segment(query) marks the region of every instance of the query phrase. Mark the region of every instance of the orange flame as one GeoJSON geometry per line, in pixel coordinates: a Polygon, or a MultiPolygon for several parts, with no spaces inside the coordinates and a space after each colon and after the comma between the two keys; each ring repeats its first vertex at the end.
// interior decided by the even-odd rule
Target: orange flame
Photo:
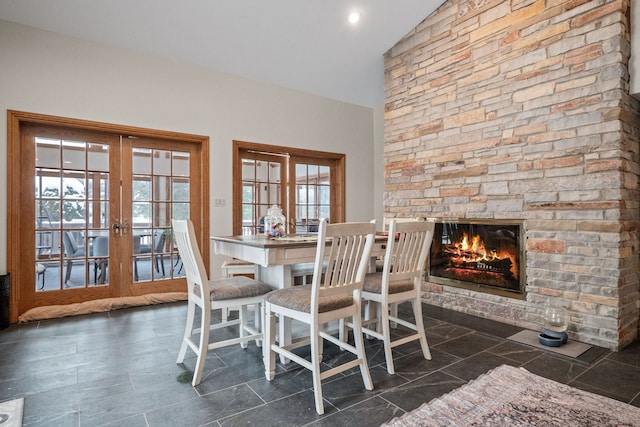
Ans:
{"type": "Polygon", "coordinates": [[[469,236],[465,231],[463,237],[459,243],[455,243],[457,254],[463,261],[468,262],[489,261],[509,258],[512,262],[512,266],[511,270],[513,274],[517,276],[517,266],[515,254],[514,254],[509,251],[503,251],[499,252],[495,250],[487,250],[483,241],[479,235],[476,235],[471,238],[471,243],[469,243],[469,236]]]}

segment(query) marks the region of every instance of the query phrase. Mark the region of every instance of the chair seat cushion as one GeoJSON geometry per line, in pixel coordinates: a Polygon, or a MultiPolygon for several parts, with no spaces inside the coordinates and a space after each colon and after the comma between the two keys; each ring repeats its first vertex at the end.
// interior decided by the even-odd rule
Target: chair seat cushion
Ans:
{"type": "Polygon", "coordinates": [[[241,298],[245,298],[263,295],[273,290],[271,287],[259,281],[243,276],[234,276],[234,277],[210,281],[210,291],[211,299],[220,301],[241,298]]]}
{"type": "MultiPolygon", "coordinates": [[[[370,273],[366,274],[365,279],[363,286],[363,291],[371,293],[382,294],[382,272],[377,272],[375,273],[370,273]]],[[[389,285],[389,294],[399,293],[409,291],[414,288],[414,284],[412,280],[402,280],[404,281],[390,282],[389,285]]]]}
{"type": "MultiPolygon", "coordinates": [[[[296,287],[276,290],[270,293],[266,296],[266,301],[275,305],[303,312],[310,313],[311,307],[311,286],[298,286],[296,287]]],[[[318,312],[323,313],[351,306],[354,303],[352,295],[340,295],[336,296],[321,297],[319,303],[318,312]]]]}

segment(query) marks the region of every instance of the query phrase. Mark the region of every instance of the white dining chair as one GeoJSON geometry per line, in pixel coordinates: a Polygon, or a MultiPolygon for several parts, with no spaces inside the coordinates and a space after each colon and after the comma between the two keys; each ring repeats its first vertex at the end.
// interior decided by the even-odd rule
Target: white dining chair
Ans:
{"type": "Polygon", "coordinates": [[[388,374],[394,374],[392,348],[414,341],[419,340],[424,358],[430,360],[431,356],[426,337],[422,316],[421,283],[426,261],[432,242],[435,223],[431,221],[396,221],[392,219],[389,224],[384,263],[382,272],[368,273],[365,278],[362,295],[365,304],[375,303],[376,315],[374,319],[366,319],[371,316],[366,314],[363,329],[365,334],[383,341],[388,374]],[[399,318],[396,311],[397,304],[409,301],[413,309],[414,322],[399,318]],[[395,339],[391,337],[392,324],[399,325],[409,329],[411,333],[395,339]]]}
{"type": "Polygon", "coordinates": [[[177,359],[178,364],[182,363],[188,348],[194,351],[197,357],[192,383],[193,387],[200,383],[208,350],[239,344],[246,349],[248,341],[255,340],[257,345],[261,345],[262,334],[260,320],[262,316],[256,316],[256,323],[252,327],[248,322],[247,306],[253,304],[258,312],[261,310],[265,294],[271,291],[271,287],[251,278],[239,276],[209,281],[197,242],[193,225],[190,220],[172,220],[173,232],[185,271],[188,291],[187,318],[184,335],[177,359]],[[220,309],[224,310],[230,307],[240,307],[239,319],[212,324],[212,310],[220,309]],[[210,342],[210,331],[239,324],[239,337],[210,342]],[[200,327],[196,327],[195,322],[196,307],[201,308],[200,327]]]}
{"type": "MultiPolygon", "coordinates": [[[[391,221],[395,221],[396,223],[405,222],[409,222],[423,219],[417,217],[413,218],[401,217],[383,217],[383,226],[382,233],[388,233],[389,225],[391,221]]],[[[384,255],[376,260],[376,272],[383,272],[384,262],[384,255]]],[[[390,312],[392,316],[397,317],[397,304],[391,304],[390,308],[390,312]]],[[[391,328],[395,329],[397,326],[395,322],[391,322],[391,328]]],[[[364,301],[367,311],[370,311],[367,301],[364,301]]]]}
{"type": "Polygon", "coordinates": [[[369,262],[374,241],[375,223],[351,223],[329,224],[322,220],[319,227],[317,248],[312,283],[308,286],[298,286],[273,291],[267,295],[265,306],[265,345],[263,346],[266,378],[270,381],[275,377],[276,353],[303,366],[312,372],[316,411],[319,415],[324,413],[321,381],[355,367],[359,366],[365,388],[372,391],[373,386],[365,354],[363,335],[360,327],[361,291],[369,262]],[[310,361],[296,354],[291,350],[301,347],[300,343],[284,346],[276,342],[275,332],[276,324],[276,314],[281,320],[286,317],[306,323],[309,327],[310,361]],[[324,339],[352,353],[356,357],[343,363],[321,372],[322,347],[324,339]],[[354,329],[355,347],[328,333],[324,329],[329,322],[345,319],[350,319],[354,329]]]}
{"type": "MultiPolygon", "coordinates": [[[[392,217],[387,217],[383,217],[382,228],[381,233],[388,233],[389,225],[391,221],[395,221],[396,223],[405,222],[409,222],[413,221],[420,220],[419,218],[414,218],[392,217]]],[[[376,260],[376,271],[382,272],[384,263],[384,256],[376,260]]]]}

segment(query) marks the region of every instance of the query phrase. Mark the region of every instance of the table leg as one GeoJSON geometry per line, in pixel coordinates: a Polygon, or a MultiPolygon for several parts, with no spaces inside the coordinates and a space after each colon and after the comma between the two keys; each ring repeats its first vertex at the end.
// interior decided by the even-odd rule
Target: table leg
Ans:
{"type": "MultiPolygon", "coordinates": [[[[264,267],[260,266],[257,270],[258,280],[273,287],[275,289],[289,288],[293,285],[292,274],[290,265],[274,265],[276,266],[264,267]]],[[[280,345],[288,345],[292,343],[291,319],[287,318],[280,318],[278,321],[278,330],[277,339],[280,345]]],[[[290,361],[281,355],[281,363],[287,363],[290,361]]]]}

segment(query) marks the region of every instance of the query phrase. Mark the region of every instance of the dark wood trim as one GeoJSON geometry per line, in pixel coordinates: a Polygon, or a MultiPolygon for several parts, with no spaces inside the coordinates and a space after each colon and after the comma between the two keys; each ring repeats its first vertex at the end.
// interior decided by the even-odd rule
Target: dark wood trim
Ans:
{"type": "Polygon", "coordinates": [[[233,143],[233,149],[235,154],[240,149],[250,150],[258,152],[273,153],[285,153],[291,156],[297,156],[324,159],[343,159],[345,154],[305,149],[280,146],[268,144],[262,144],[250,142],[234,140],[233,143]]]}

